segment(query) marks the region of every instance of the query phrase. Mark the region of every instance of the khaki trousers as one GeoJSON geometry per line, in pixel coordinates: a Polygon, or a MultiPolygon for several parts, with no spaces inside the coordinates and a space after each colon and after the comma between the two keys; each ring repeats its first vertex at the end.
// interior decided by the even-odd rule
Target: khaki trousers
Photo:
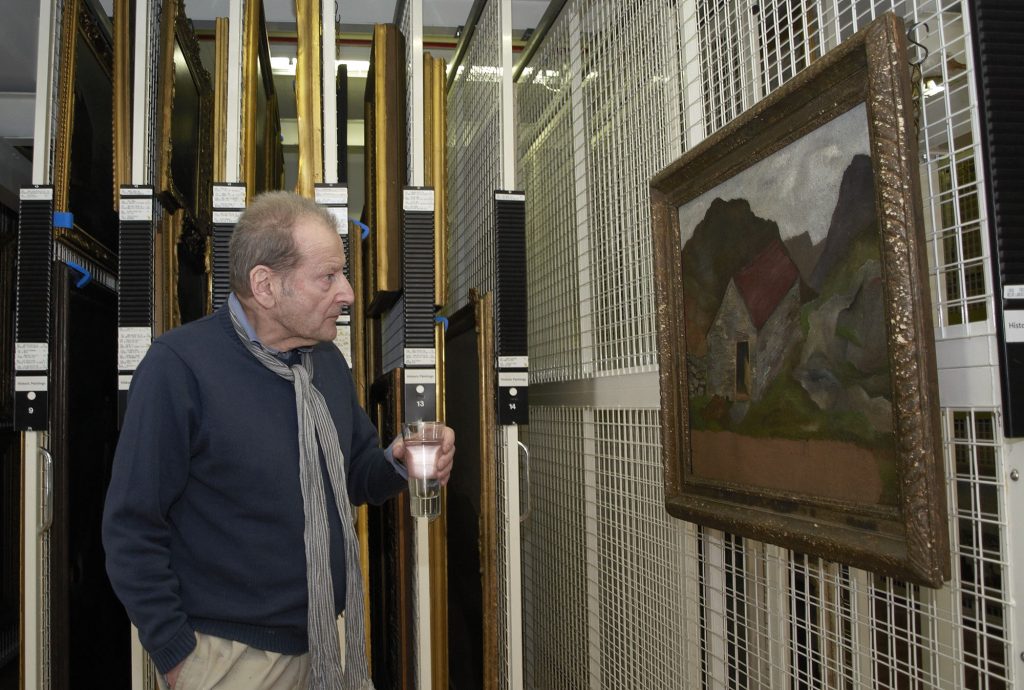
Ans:
{"type": "MultiPolygon", "coordinates": [[[[310,672],[309,655],[292,656],[256,649],[242,643],[196,632],[197,645],[194,651],[186,658],[173,690],[305,690],[310,672]]],[[[166,690],[168,686],[158,673],[160,687],[166,690]]]]}

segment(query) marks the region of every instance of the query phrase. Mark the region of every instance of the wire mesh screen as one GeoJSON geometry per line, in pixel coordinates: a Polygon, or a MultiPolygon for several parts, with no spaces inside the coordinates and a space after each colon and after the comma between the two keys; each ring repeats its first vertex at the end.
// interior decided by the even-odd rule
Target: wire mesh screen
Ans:
{"type": "Polygon", "coordinates": [[[501,21],[499,0],[489,0],[482,10],[473,34],[448,92],[448,165],[449,191],[448,304],[445,310],[449,315],[468,303],[468,291],[473,288],[483,293],[494,289],[494,222],[493,192],[502,188],[501,161],[501,21]]]}
{"type": "Polygon", "coordinates": [[[543,380],[648,371],[656,367],[649,205],[647,201],[647,180],[681,153],[677,86],[676,37],[673,31],[672,3],[637,0],[615,3],[592,0],[569,3],[517,86],[519,178],[530,191],[528,204],[531,266],[530,298],[531,342],[538,343],[538,352],[531,352],[531,371],[543,380]]]}
{"type": "MultiPolygon", "coordinates": [[[[981,156],[974,135],[977,124],[968,20],[961,0],[690,0],[613,3],[569,0],[516,85],[518,177],[527,195],[531,377],[545,386],[545,406],[531,408],[532,517],[524,526],[523,556],[527,688],[1008,688],[1013,686],[1008,515],[998,407],[950,407],[961,391],[941,389],[953,579],[937,591],[668,518],[664,511],[657,413],[652,409],[594,409],[557,405],[561,382],[570,402],[575,379],[618,375],[655,367],[647,182],[651,174],[721,127],[887,10],[906,19],[919,86],[918,125],[923,199],[936,335],[939,340],[990,338],[994,328],[981,156]]],[[[958,348],[939,348],[940,368],[964,366],[958,348]]],[[[988,382],[993,372],[971,365],[988,382]]]]}
{"type": "Polygon", "coordinates": [[[616,410],[544,406],[531,408],[531,518],[523,526],[523,558],[526,688],[677,688],[687,664],[683,635],[664,633],[682,631],[685,619],[683,563],[684,523],[671,521],[664,510],[657,411],[651,410],[616,410]]]}
{"type": "Polygon", "coordinates": [[[579,120],[573,116],[581,110],[573,107],[574,84],[580,80],[579,70],[570,65],[569,22],[561,21],[554,26],[515,86],[518,161],[517,179],[523,188],[531,190],[526,207],[526,227],[530,272],[528,284],[528,334],[531,382],[538,383],[581,378],[592,374],[592,356],[590,316],[591,309],[589,272],[587,208],[577,200],[577,189],[584,194],[586,185],[577,184],[576,165],[583,135],[579,120]]]}

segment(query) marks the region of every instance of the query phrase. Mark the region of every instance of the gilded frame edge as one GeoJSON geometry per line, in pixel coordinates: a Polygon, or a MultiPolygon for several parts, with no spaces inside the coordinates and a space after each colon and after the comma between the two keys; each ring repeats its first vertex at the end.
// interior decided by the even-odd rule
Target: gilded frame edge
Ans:
{"type": "Polygon", "coordinates": [[[309,198],[313,197],[315,184],[323,181],[323,143],[321,119],[321,70],[320,4],[319,0],[296,0],[296,18],[298,39],[295,89],[298,127],[299,159],[296,193],[309,198]]]}
{"type": "MultiPolygon", "coordinates": [[[[116,109],[115,76],[115,37],[109,35],[88,3],[83,0],[66,0],[62,11],[58,78],[56,124],[51,178],[54,190],[53,205],[55,211],[70,211],[72,142],[74,129],[75,83],[77,68],[76,46],[79,32],[111,80],[111,105],[116,109]]],[[[71,228],[55,228],[52,233],[55,239],[84,253],[104,267],[116,273],[116,246],[112,250],[86,232],[71,228]]],[[[111,178],[113,207],[112,212],[117,213],[119,192],[116,159],[111,161],[114,173],[111,178]]],[[[116,156],[119,134],[114,121],[109,132],[116,156]]]]}
{"type": "Polygon", "coordinates": [[[263,5],[255,2],[247,4],[243,33],[243,58],[244,70],[242,112],[243,128],[241,158],[242,175],[249,198],[260,192],[277,189],[275,182],[277,153],[280,146],[280,124],[279,109],[270,60],[269,41],[263,5]],[[263,150],[264,161],[256,160],[259,149],[256,140],[258,101],[261,97],[266,101],[263,150]],[[259,161],[263,165],[263,179],[257,179],[257,171],[259,161]]]}
{"type": "Polygon", "coordinates": [[[202,63],[196,35],[185,13],[183,0],[167,0],[163,5],[161,21],[160,54],[158,65],[158,110],[159,124],[156,138],[157,160],[157,196],[169,212],[184,208],[186,218],[185,229],[190,225],[202,236],[209,235],[212,212],[213,152],[212,126],[213,122],[213,90],[210,77],[202,63]],[[180,45],[191,75],[196,84],[199,100],[198,125],[199,139],[196,151],[196,184],[194,208],[189,208],[186,197],[178,187],[171,172],[171,165],[174,143],[171,138],[174,94],[174,50],[176,43],[180,45]]]}
{"type": "Polygon", "coordinates": [[[132,179],[131,166],[132,44],[133,31],[131,21],[134,10],[134,0],[114,0],[114,69],[113,78],[114,100],[114,162],[114,193],[115,211],[119,211],[120,188],[131,184],[132,179]]]}
{"type": "MultiPolygon", "coordinates": [[[[660,370],[663,457],[666,510],[675,517],[931,587],[939,587],[950,573],[947,515],[930,296],[917,164],[917,148],[905,34],[900,20],[890,12],[866,27],[652,178],[650,182],[657,333],[660,370]],[[860,102],[866,103],[876,186],[875,193],[880,232],[888,348],[892,372],[899,500],[895,518],[882,521],[892,533],[867,537],[851,527],[816,525],[812,519],[745,505],[752,492],[723,490],[717,495],[695,492],[683,468],[689,457],[688,391],[682,306],[681,246],[678,209],[681,204],[751,165],[741,154],[752,145],[761,159],[860,102]],[[814,99],[815,89],[832,97],[814,99]]],[[[812,506],[823,504],[793,497],[793,503],[812,506]]]]}

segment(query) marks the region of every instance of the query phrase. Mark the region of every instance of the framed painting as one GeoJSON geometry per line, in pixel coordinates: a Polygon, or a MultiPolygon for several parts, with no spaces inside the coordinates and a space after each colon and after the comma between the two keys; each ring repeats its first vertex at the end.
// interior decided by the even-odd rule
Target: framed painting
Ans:
{"type": "Polygon", "coordinates": [[[879,18],[651,179],[666,508],[674,517],[936,588],[950,572],[933,338],[908,58],[903,23],[892,14],[879,18]]]}
{"type": "Polygon", "coordinates": [[[280,116],[271,67],[268,36],[262,3],[253,3],[246,6],[244,43],[243,54],[246,74],[253,75],[245,80],[243,103],[244,132],[242,154],[242,170],[250,198],[262,192],[281,188],[282,184],[279,161],[283,163],[280,116]]]}
{"type": "Polygon", "coordinates": [[[210,77],[202,65],[198,43],[192,27],[185,14],[183,0],[169,0],[164,3],[161,21],[161,51],[159,63],[157,158],[157,192],[164,206],[170,211],[184,209],[186,226],[193,228],[203,236],[208,235],[212,208],[213,135],[213,95],[210,77]]]}
{"type": "Polygon", "coordinates": [[[115,137],[124,134],[111,128],[114,121],[114,43],[110,21],[97,13],[92,3],[81,0],[70,0],[63,7],[60,68],[53,175],[55,210],[72,212],[73,228],[55,228],[55,237],[93,259],[109,270],[116,270],[118,246],[114,167],[115,137]]]}
{"type": "Polygon", "coordinates": [[[120,193],[121,186],[131,184],[131,95],[133,68],[132,51],[135,5],[134,0],[114,0],[114,16],[113,80],[114,96],[113,115],[114,131],[113,154],[113,176],[115,208],[119,209],[120,193]]]}

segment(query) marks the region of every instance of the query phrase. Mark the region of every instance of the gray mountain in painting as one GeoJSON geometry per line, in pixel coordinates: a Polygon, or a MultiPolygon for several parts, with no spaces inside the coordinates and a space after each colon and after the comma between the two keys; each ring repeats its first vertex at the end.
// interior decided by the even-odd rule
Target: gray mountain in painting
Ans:
{"type": "Polygon", "coordinates": [[[686,336],[688,352],[702,356],[706,351],[706,336],[732,278],[771,244],[779,240],[779,227],[772,221],[754,216],[747,199],[724,200],[715,198],[682,250],[682,273],[684,285],[684,308],[686,316],[686,336]]]}
{"type": "Polygon", "coordinates": [[[864,228],[875,223],[875,208],[874,183],[871,159],[866,154],[855,155],[843,175],[837,200],[824,246],[809,282],[814,291],[820,291],[822,284],[847,254],[851,244],[864,228]]]}
{"type": "Polygon", "coordinates": [[[751,436],[841,439],[874,447],[891,445],[891,399],[878,228],[875,214],[873,175],[869,156],[854,156],[844,174],[825,241],[813,246],[805,234],[782,241],[777,224],[754,215],[745,199],[715,200],[682,251],[691,420],[695,429],[728,430],[751,436]]]}

